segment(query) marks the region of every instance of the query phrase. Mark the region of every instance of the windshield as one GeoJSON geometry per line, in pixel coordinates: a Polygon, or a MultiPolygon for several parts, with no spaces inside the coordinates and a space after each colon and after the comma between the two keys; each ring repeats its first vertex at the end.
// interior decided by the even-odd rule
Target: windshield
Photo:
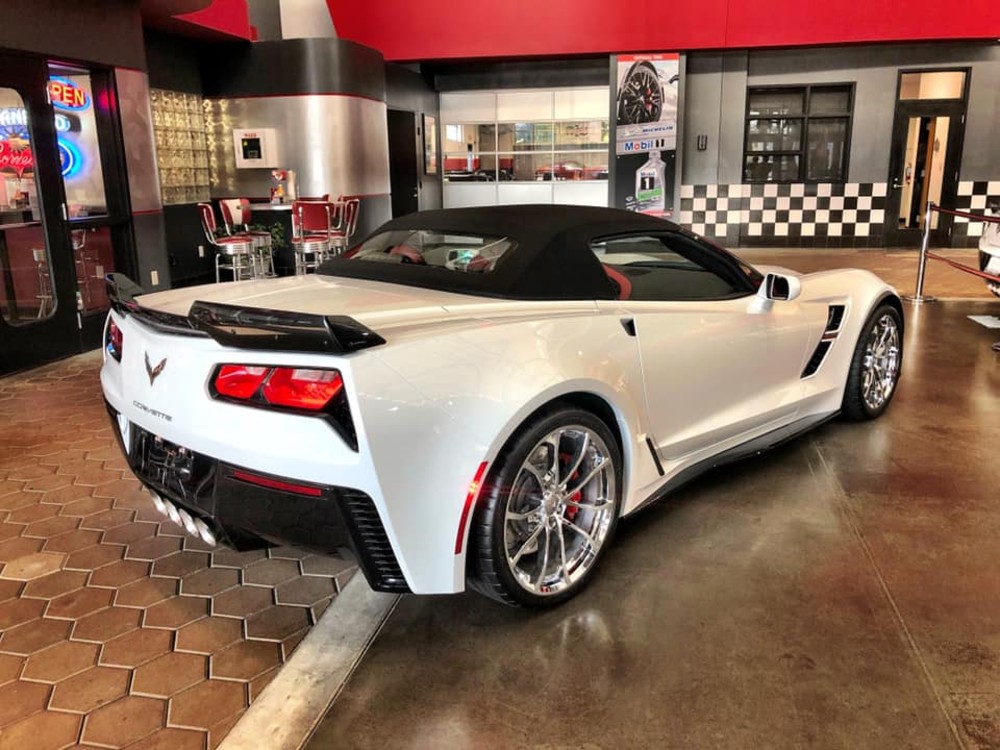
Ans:
{"type": "Polygon", "coordinates": [[[445,233],[431,230],[398,230],[376,234],[349,255],[351,261],[372,261],[386,263],[419,265],[466,273],[484,274],[493,271],[502,258],[516,246],[515,240],[505,237],[445,233]]]}

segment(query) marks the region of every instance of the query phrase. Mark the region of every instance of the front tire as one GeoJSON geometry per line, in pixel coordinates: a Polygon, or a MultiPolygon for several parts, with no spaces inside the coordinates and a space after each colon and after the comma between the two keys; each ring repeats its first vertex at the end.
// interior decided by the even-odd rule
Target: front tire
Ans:
{"type": "Polygon", "coordinates": [[[866,322],[856,345],[849,371],[841,412],[849,419],[856,421],[870,420],[880,416],[888,406],[895,392],[900,373],[903,349],[901,316],[896,308],[888,304],[881,304],[866,322]]]}
{"type": "Polygon", "coordinates": [[[510,606],[552,607],[574,596],[586,585],[613,536],[620,510],[622,462],[617,442],[605,423],[587,411],[564,405],[533,419],[510,441],[491,471],[474,517],[469,584],[476,591],[510,606]]]}

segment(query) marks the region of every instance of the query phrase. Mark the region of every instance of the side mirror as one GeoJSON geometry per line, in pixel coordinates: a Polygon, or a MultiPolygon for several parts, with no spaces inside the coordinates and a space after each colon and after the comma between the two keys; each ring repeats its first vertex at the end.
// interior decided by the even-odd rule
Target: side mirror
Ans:
{"type": "Polygon", "coordinates": [[[770,310],[774,301],[788,301],[796,299],[801,294],[801,283],[799,278],[775,273],[768,273],[759,288],[751,306],[751,312],[762,313],[770,310]]]}

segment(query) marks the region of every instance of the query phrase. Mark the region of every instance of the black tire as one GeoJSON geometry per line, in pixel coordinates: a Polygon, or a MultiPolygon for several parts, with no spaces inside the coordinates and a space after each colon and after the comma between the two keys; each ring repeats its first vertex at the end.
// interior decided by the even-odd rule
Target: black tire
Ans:
{"type": "Polygon", "coordinates": [[[617,441],[606,424],[591,413],[568,405],[557,405],[524,425],[508,442],[490,471],[473,518],[469,549],[468,584],[475,591],[509,606],[546,607],[555,606],[574,596],[586,586],[613,537],[621,507],[622,461],[617,441]],[[575,476],[569,466],[560,466],[561,471],[569,473],[567,485],[586,467],[598,472],[592,480],[584,481],[573,498],[582,502],[582,491],[591,494],[595,482],[603,489],[605,499],[598,505],[573,504],[575,508],[553,509],[553,516],[559,514],[571,522],[584,518],[583,525],[589,523],[587,512],[601,521],[593,537],[584,537],[566,528],[560,520],[551,516],[532,525],[530,520],[508,522],[521,525],[529,539],[509,539],[507,518],[508,508],[512,503],[538,502],[537,515],[543,516],[546,501],[542,497],[542,484],[524,468],[531,454],[537,454],[546,438],[564,427],[567,431],[556,453],[562,461],[564,440],[576,440],[576,447],[589,446],[579,452],[584,455],[575,476]],[[558,532],[562,540],[561,553],[561,569],[568,579],[571,571],[567,563],[567,538],[576,540],[584,557],[571,572],[577,577],[560,589],[543,585],[549,560],[550,530],[538,528],[551,520],[552,539],[558,532]],[[542,558],[538,580],[540,592],[531,591],[517,579],[511,566],[518,567],[517,559],[512,563],[508,555],[508,544],[529,546],[532,534],[544,530],[544,549],[538,535],[535,551],[524,554],[524,558],[542,558]],[[596,456],[603,454],[611,463],[611,475],[597,463],[596,456]],[[585,540],[601,540],[595,553],[585,540]],[[600,439],[588,438],[589,443],[579,437],[588,432],[600,439]]]}
{"type": "Polygon", "coordinates": [[[633,65],[626,75],[618,95],[617,120],[618,125],[631,125],[658,122],[662,114],[663,100],[663,88],[655,68],[650,62],[642,61],[633,65]],[[652,92],[655,85],[655,96],[652,92]]]}
{"type": "Polygon", "coordinates": [[[881,304],[869,317],[862,328],[851,361],[842,404],[842,413],[845,418],[855,421],[862,421],[877,418],[886,410],[896,391],[901,370],[903,350],[903,329],[902,318],[898,310],[890,304],[881,304]],[[888,393],[883,393],[881,398],[872,398],[871,392],[866,386],[866,375],[870,370],[869,358],[878,354],[873,345],[877,340],[880,330],[884,331],[886,325],[894,326],[895,334],[894,352],[886,352],[886,374],[881,381],[888,386],[888,393]]]}

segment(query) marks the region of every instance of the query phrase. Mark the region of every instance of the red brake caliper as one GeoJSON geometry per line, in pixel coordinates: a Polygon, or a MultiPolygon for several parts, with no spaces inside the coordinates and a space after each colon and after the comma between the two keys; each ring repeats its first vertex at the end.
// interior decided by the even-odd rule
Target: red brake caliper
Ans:
{"type": "MultiPolygon", "coordinates": [[[[575,518],[579,511],[579,508],[574,506],[567,506],[564,513],[564,517],[571,522],[575,520],[575,518]]],[[[579,490],[568,498],[569,500],[575,503],[581,502],[582,492],[583,491],[579,490]]],[[[577,469],[569,478],[566,483],[569,483],[575,480],[579,477],[580,472],[577,469]]],[[[560,457],[568,462],[572,456],[565,455],[560,457]]]]}

